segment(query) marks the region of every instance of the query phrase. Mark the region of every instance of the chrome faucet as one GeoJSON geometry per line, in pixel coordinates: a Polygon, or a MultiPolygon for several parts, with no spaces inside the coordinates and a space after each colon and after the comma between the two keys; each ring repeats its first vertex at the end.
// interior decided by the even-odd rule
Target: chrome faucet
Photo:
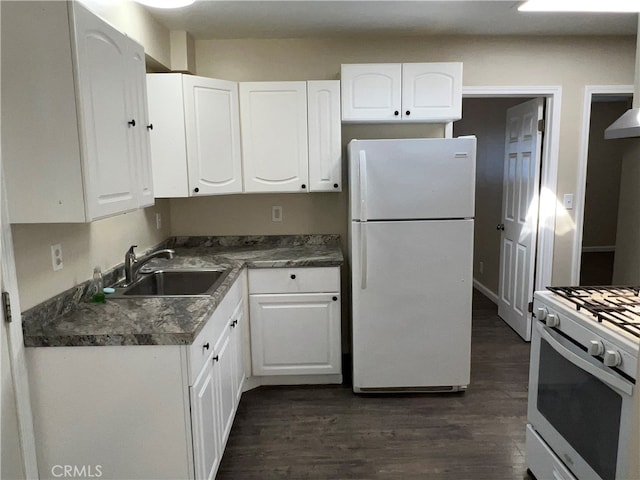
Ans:
{"type": "Polygon", "coordinates": [[[139,270],[149,261],[157,257],[164,256],[169,259],[172,259],[175,253],[174,249],[164,249],[155,251],[137,258],[134,250],[138,245],[132,245],[125,255],[125,264],[124,268],[125,272],[125,284],[122,286],[128,286],[137,280],[139,270]]]}

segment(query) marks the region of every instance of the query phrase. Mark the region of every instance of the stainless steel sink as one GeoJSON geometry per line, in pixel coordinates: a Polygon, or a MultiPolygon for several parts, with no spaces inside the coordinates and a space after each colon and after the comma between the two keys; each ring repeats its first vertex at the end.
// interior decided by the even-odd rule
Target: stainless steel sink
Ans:
{"type": "Polygon", "coordinates": [[[108,298],[153,297],[196,296],[210,296],[224,280],[229,273],[231,269],[191,269],[177,270],[156,270],[149,273],[140,274],[140,278],[127,287],[117,288],[115,293],[108,295],[108,298]]]}

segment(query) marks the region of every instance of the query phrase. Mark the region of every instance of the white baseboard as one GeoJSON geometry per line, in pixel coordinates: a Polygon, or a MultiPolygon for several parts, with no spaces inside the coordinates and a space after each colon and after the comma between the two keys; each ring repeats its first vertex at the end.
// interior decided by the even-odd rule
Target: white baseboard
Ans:
{"type": "Polygon", "coordinates": [[[480,282],[476,279],[474,277],[473,282],[473,286],[490,299],[493,303],[498,304],[499,299],[498,295],[480,282]]]}
{"type": "Polygon", "coordinates": [[[582,248],[582,252],[585,253],[590,253],[611,252],[615,252],[617,246],[613,245],[604,245],[602,246],[583,246],[582,248]]]}

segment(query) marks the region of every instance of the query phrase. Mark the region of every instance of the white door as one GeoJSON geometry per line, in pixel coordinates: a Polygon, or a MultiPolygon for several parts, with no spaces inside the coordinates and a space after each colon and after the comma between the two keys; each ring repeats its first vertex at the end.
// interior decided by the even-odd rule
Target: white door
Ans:
{"type": "Polygon", "coordinates": [[[245,192],[308,192],[307,89],[306,82],[240,82],[240,101],[244,182],[245,192]]]}
{"type": "Polygon", "coordinates": [[[0,224],[1,235],[0,244],[0,289],[9,295],[11,303],[11,323],[4,318],[4,310],[0,307],[0,365],[2,385],[0,403],[0,433],[2,441],[2,450],[0,470],[0,478],[38,478],[35,441],[24,344],[12,237],[7,205],[4,175],[0,175],[2,196],[0,202],[1,215],[0,224]]]}
{"type": "Polygon", "coordinates": [[[418,387],[439,387],[468,385],[470,375],[471,315],[473,236],[473,219],[461,220],[448,220],[352,223],[351,237],[353,326],[353,378],[354,390],[418,387]]]}
{"type": "Polygon", "coordinates": [[[474,217],[475,165],[476,138],[471,137],[455,139],[366,140],[349,142],[350,168],[351,218],[365,220],[456,218],[474,217]]]}
{"type": "Polygon", "coordinates": [[[393,122],[401,119],[401,100],[402,64],[347,64],[342,66],[341,73],[342,107],[342,121],[376,121],[393,122]]]}
{"type": "Polygon", "coordinates": [[[538,98],[511,108],[507,111],[503,184],[503,201],[501,222],[498,226],[501,236],[498,315],[524,339],[529,341],[531,337],[531,314],[527,308],[533,297],[535,260],[538,219],[540,168],[542,133],[539,128],[539,123],[543,118],[543,98],[538,98]]]}
{"type": "Polygon", "coordinates": [[[127,109],[128,73],[127,38],[74,1],[73,8],[76,24],[76,44],[78,84],[81,124],[80,129],[83,147],[83,172],[85,179],[88,220],[93,220],[137,208],[138,201],[135,166],[128,137],[128,129],[142,127],[140,119],[131,118],[127,109]]]}
{"type": "Polygon", "coordinates": [[[238,86],[236,82],[184,75],[183,80],[185,123],[190,195],[242,193],[241,152],[238,94],[238,86]]]}

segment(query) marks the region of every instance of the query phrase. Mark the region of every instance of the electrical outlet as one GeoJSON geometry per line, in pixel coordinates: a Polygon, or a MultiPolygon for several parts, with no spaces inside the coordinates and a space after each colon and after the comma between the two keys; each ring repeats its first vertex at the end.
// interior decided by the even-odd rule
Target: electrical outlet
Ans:
{"type": "Polygon", "coordinates": [[[54,271],[62,270],[63,264],[62,251],[61,244],[51,245],[51,252],[52,266],[54,271]]]}
{"type": "Polygon", "coordinates": [[[272,222],[282,222],[283,218],[283,210],[281,206],[272,206],[272,222]]]}
{"type": "Polygon", "coordinates": [[[156,226],[157,230],[160,230],[162,225],[162,220],[161,215],[160,213],[156,213],[156,226]]]}

